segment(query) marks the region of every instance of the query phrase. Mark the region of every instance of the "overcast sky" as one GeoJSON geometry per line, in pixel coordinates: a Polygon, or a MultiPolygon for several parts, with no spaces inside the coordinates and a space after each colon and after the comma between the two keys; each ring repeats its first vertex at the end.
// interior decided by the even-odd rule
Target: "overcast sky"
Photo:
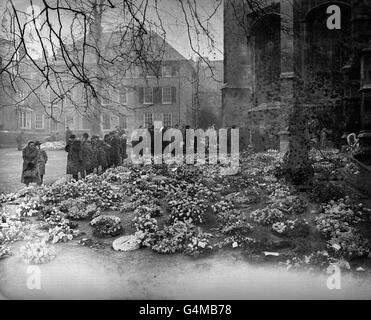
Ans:
{"type": "MultiPolygon", "coordinates": [[[[166,37],[168,42],[183,55],[187,58],[196,57],[196,54],[192,51],[187,30],[187,25],[178,0],[158,0],[158,10],[162,18],[162,22],[166,31],[166,37]]],[[[223,9],[221,4],[214,16],[206,23],[206,19],[214,12],[217,5],[221,0],[188,0],[192,2],[196,1],[197,10],[203,21],[204,25],[208,27],[212,36],[215,40],[215,45],[216,49],[211,49],[206,37],[202,37],[197,42],[195,32],[191,29],[191,35],[193,46],[204,56],[206,56],[213,60],[216,59],[223,59],[222,51],[223,47],[223,9]]],[[[103,20],[104,27],[108,29],[120,18],[118,11],[113,9],[106,13],[103,20]]],[[[30,0],[12,0],[18,10],[30,11],[30,0]]],[[[63,22],[67,32],[71,23],[71,17],[65,16],[63,22]]],[[[34,5],[43,8],[42,0],[32,0],[34,5]]],[[[36,44],[34,44],[35,54],[39,51],[36,44]]],[[[6,0],[0,0],[3,8],[6,0]]],[[[53,3],[54,0],[47,0],[48,2],[53,3]]],[[[185,4],[187,0],[182,0],[185,4]]],[[[152,18],[155,19],[154,13],[152,18]]],[[[154,0],[149,1],[154,3],[154,0]]],[[[120,0],[113,0],[120,2],[120,0]]],[[[152,16],[150,12],[149,16],[152,16]]]]}

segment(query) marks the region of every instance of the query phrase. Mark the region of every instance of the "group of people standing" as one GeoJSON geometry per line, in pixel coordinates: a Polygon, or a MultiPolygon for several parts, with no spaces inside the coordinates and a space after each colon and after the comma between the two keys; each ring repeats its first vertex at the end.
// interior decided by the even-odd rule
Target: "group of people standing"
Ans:
{"type": "Polygon", "coordinates": [[[43,182],[43,180],[45,173],[45,169],[48,158],[46,151],[40,148],[41,144],[39,141],[29,141],[26,146],[22,150],[23,164],[22,169],[21,182],[27,185],[27,186],[31,183],[36,183],[40,186],[43,182]]]}
{"type": "Polygon", "coordinates": [[[81,139],[77,138],[68,128],[66,134],[66,144],[65,151],[68,152],[67,161],[67,174],[71,174],[74,179],[78,180],[80,175],[81,179],[94,172],[98,173],[102,172],[111,167],[119,166],[126,157],[126,146],[127,140],[125,134],[117,131],[113,131],[105,135],[103,139],[95,134],[90,138],[88,133],[84,133],[81,139]]]}

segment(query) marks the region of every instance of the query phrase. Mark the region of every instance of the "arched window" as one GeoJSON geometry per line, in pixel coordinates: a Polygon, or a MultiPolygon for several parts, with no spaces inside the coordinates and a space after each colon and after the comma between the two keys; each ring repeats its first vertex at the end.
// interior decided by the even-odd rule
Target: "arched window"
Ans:
{"type": "Polygon", "coordinates": [[[267,14],[259,19],[253,26],[252,31],[254,50],[253,58],[254,74],[255,103],[258,105],[262,103],[277,101],[279,100],[280,90],[280,79],[281,43],[280,39],[281,33],[281,29],[280,16],[277,14],[267,14]]]}
{"type": "Polygon", "coordinates": [[[350,58],[351,34],[351,21],[350,8],[346,3],[336,2],[328,2],[314,8],[307,13],[305,21],[305,38],[304,57],[305,75],[304,80],[307,99],[311,102],[326,103],[324,104],[333,103],[342,97],[343,89],[344,85],[343,80],[342,68],[350,58]],[[338,5],[341,10],[341,30],[335,29],[331,30],[327,28],[327,20],[329,16],[326,12],[328,7],[333,4],[338,5]]]}

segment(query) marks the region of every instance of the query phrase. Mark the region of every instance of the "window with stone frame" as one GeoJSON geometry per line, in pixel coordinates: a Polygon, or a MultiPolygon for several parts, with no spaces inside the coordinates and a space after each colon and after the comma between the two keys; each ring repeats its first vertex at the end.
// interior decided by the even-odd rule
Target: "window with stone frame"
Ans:
{"type": "Polygon", "coordinates": [[[126,105],[127,103],[127,89],[126,87],[122,87],[121,89],[120,87],[119,94],[119,100],[120,104],[126,105]]]}
{"type": "Polygon", "coordinates": [[[144,87],[143,90],[143,103],[146,104],[152,104],[153,102],[153,88],[151,87],[144,87]]]}
{"type": "Polygon", "coordinates": [[[120,128],[125,129],[127,129],[127,116],[121,116],[119,120],[120,126],[120,128]]]}
{"type": "Polygon", "coordinates": [[[35,113],[35,129],[44,129],[44,114],[39,112],[35,113]]]}
{"type": "Polygon", "coordinates": [[[162,87],[162,104],[171,104],[172,102],[172,88],[170,87],[162,87]]]}
{"type": "Polygon", "coordinates": [[[151,113],[144,113],[144,127],[147,128],[151,127],[153,124],[153,114],[151,113]]]}
{"type": "Polygon", "coordinates": [[[102,115],[102,129],[105,130],[111,130],[111,118],[110,114],[105,113],[103,114],[102,115]]]}
{"type": "Polygon", "coordinates": [[[171,127],[172,125],[172,114],[170,113],[163,113],[163,126],[166,127],[171,127]]]}
{"type": "Polygon", "coordinates": [[[22,109],[19,112],[19,125],[20,129],[31,129],[31,122],[32,112],[28,110],[22,109]]]}

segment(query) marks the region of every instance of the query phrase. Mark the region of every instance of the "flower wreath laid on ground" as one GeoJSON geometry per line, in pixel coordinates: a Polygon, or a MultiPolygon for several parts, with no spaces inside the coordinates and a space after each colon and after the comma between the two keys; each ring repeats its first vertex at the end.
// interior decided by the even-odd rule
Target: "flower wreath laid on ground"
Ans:
{"type": "MultiPolygon", "coordinates": [[[[50,261],[54,258],[53,245],[73,240],[81,235],[77,227],[82,223],[96,236],[106,238],[101,241],[115,240],[133,228],[140,247],[147,247],[160,254],[183,253],[197,256],[225,248],[247,250],[251,249],[260,255],[279,247],[273,244],[290,242],[300,247],[300,255],[293,251],[288,261],[283,253],[277,252],[280,261],[292,266],[332,264],[335,260],[347,259],[351,262],[355,258],[366,257],[369,251],[369,244],[362,229],[369,212],[357,202],[344,197],[346,191],[339,183],[337,192],[323,180],[316,180],[312,189],[308,192],[299,191],[277,176],[277,170],[282,160],[282,154],[271,150],[265,153],[243,155],[240,160],[242,171],[233,176],[223,176],[220,165],[193,167],[185,165],[177,166],[129,165],[110,169],[100,175],[93,174],[82,180],[76,181],[61,179],[50,185],[25,188],[16,193],[0,196],[0,202],[14,205],[17,209],[12,215],[2,208],[2,223],[0,227],[0,258],[10,255],[12,241],[22,240],[27,234],[27,227],[36,225],[44,241],[31,236],[31,242],[21,251],[25,261],[32,263],[41,263],[50,261]],[[312,249],[309,244],[314,238],[317,244],[312,249]]],[[[97,243],[84,234],[84,241],[79,243],[97,243]]],[[[322,162],[318,170],[324,173],[322,162]]],[[[338,166],[347,165],[338,160],[338,166]]],[[[97,248],[108,248],[104,246],[93,245],[97,248]]]]}

